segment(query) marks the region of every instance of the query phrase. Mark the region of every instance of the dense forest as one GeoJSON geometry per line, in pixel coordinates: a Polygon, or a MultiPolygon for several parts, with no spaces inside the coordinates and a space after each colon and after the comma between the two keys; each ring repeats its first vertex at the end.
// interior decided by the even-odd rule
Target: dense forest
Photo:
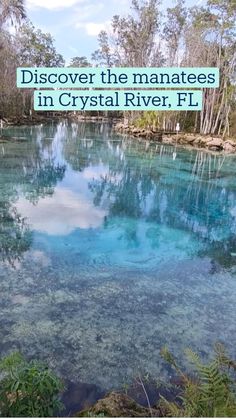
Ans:
{"type": "MultiPolygon", "coordinates": [[[[161,67],[169,66],[196,67],[218,67],[220,71],[220,87],[216,89],[203,89],[203,106],[202,111],[194,112],[144,112],[142,116],[144,120],[155,122],[160,128],[172,130],[179,121],[183,130],[198,132],[202,134],[217,134],[225,136],[236,136],[236,109],[235,86],[236,52],[236,5],[235,0],[209,0],[202,5],[187,8],[182,0],[177,0],[174,6],[163,11],[163,6],[159,0],[131,0],[130,10],[122,11],[122,15],[113,16],[109,32],[101,31],[98,37],[98,49],[89,57],[71,57],[70,66],[77,67],[95,66],[120,67],[161,67]]],[[[0,0],[0,118],[27,117],[33,107],[32,90],[19,91],[16,86],[16,67],[21,66],[65,66],[65,60],[56,50],[52,36],[36,27],[28,20],[24,0],[0,0]]],[[[137,117],[137,113],[126,116],[133,118],[137,117]]]]}

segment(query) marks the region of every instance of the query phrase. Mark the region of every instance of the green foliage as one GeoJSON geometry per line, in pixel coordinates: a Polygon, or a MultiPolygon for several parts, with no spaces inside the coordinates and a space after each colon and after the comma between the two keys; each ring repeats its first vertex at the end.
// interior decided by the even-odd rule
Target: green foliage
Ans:
{"type": "Polygon", "coordinates": [[[88,60],[85,56],[78,56],[71,58],[70,65],[68,66],[73,67],[79,67],[77,68],[86,67],[91,67],[91,65],[88,60]]]}
{"type": "Polygon", "coordinates": [[[18,213],[14,206],[10,206],[9,202],[5,201],[0,204],[0,260],[7,261],[12,265],[14,265],[14,261],[19,260],[24,252],[28,250],[32,242],[32,235],[29,229],[24,220],[18,213]]]}
{"type": "Polygon", "coordinates": [[[9,21],[12,25],[16,23],[18,24],[22,21],[21,20],[26,18],[26,14],[24,0],[1,0],[0,5],[0,27],[5,23],[9,21]]]}
{"type": "Polygon", "coordinates": [[[93,418],[100,417],[106,417],[104,413],[95,414],[92,412],[87,411],[84,415],[83,417],[89,417],[93,418]]]}
{"type": "Polygon", "coordinates": [[[143,67],[151,65],[156,66],[160,65],[164,60],[163,55],[155,42],[155,36],[157,35],[160,24],[159,0],[151,0],[147,1],[135,0],[131,0],[131,13],[125,17],[117,15],[113,16],[111,23],[112,35],[111,37],[107,31],[101,31],[98,37],[99,48],[92,56],[92,60],[99,65],[115,66],[132,66],[143,67]]]}
{"type": "Polygon", "coordinates": [[[20,28],[17,34],[18,44],[18,55],[20,60],[20,64],[26,66],[36,66],[59,67],[64,66],[64,60],[60,53],[58,54],[54,45],[54,40],[50,33],[45,33],[40,29],[36,29],[33,24],[29,20],[20,27],[20,28]]]}
{"type": "Polygon", "coordinates": [[[177,0],[176,5],[171,8],[167,8],[167,20],[165,23],[163,32],[164,32],[165,39],[167,43],[167,47],[169,51],[169,65],[178,64],[177,54],[180,44],[182,37],[182,33],[186,24],[187,15],[187,11],[182,0],[177,0]]]}
{"type": "Polygon", "coordinates": [[[194,367],[195,374],[190,376],[182,372],[173,355],[165,348],[161,352],[163,357],[178,373],[181,377],[182,381],[181,389],[181,393],[175,402],[169,402],[162,396],[160,404],[168,416],[183,417],[236,417],[235,381],[234,383],[230,369],[236,370],[236,363],[229,358],[221,345],[217,345],[215,349],[215,356],[213,360],[207,364],[202,363],[198,355],[190,350],[185,351],[188,359],[194,367]]]}
{"type": "Polygon", "coordinates": [[[135,121],[135,125],[139,128],[146,128],[153,129],[151,128],[157,129],[155,128],[159,127],[159,119],[158,115],[159,113],[155,111],[145,111],[140,118],[139,118],[135,121]]]}
{"type": "Polygon", "coordinates": [[[28,362],[18,353],[14,353],[4,358],[0,363],[0,370],[3,378],[0,382],[0,416],[5,417],[50,417],[61,410],[62,406],[59,397],[59,395],[63,388],[61,381],[46,367],[42,363],[35,361],[28,362]]]}

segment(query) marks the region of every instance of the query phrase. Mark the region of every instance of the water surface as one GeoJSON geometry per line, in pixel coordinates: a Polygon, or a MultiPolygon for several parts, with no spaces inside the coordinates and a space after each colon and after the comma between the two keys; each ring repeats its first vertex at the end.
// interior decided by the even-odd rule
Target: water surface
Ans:
{"type": "Polygon", "coordinates": [[[226,157],[125,138],[112,134],[108,125],[61,123],[54,125],[5,129],[2,134],[12,139],[0,143],[0,294],[1,298],[0,323],[1,355],[18,348],[27,356],[45,360],[62,376],[74,382],[84,382],[105,389],[117,388],[132,381],[136,375],[148,373],[155,379],[166,378],[167,371],[159,353],[162,346],[167,345],[183,363],[183,351],[187,346],[207,357],[216,341],[224,342],[231,353],[235,356],[236,291],[236,157],[226,157]]]}

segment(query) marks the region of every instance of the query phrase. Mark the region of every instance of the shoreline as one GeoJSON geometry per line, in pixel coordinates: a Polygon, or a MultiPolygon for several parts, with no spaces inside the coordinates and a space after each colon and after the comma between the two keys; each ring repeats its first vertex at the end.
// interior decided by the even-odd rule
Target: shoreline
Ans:
{"type": "Polygon", "coordinates": [[[94,384],[90,384],[79,382],[72,382],[65,380],[65,390],[62,394],[61,398],[64,408],[60,415],[67,416],[85,417],[89,414],[94,414],[95,416],[100,413],[106,413],[107,416],[116,417],[124,417],[122,416],[132,417],[136,414],[143,413],[140,415],[146,417],[150,416],[150,408],[158,414],[157,417],[160,417],[160,408],[158,408],[158,404],[160,401],[159,393],[165,395],[169,400],[173,400],[178,394],[174,386],[174,383],[167,389],[163,382],[162,386],[154,381],[145,382],[145,388],[151,408],[148,405],[147,397],[141,385],[141,383],[134,381],[128,385],[126,389],[121,387],[108,389],[106,390],[99,387],[94,384]]]}
{"type": "Polygon", "coordinates": [[[3,128],[11,127],[36,125],[45,124],[52,122],[58,122],[62,120],[66,120],[76,122],[87,122],[104,123],[108,123],[117,124],[122,120],[116,117],[98,116],[74,115],[74,113],[66,113],[63,115],[57,112],[53,112],[50,116],[46,115],[42,112],[42,114],[37,113],[31,116],[23,117],[6,118],[0,119],[0,128],[5,129],[3,128]]]}
{"type": "MultiPolygon", "coordinates": [[[[208,134],[207,135],[203,135],[196,133],[179,132],[178,134],[174,132],[164,133],[160,131],[144,128],[139,128],[134,125],[123,124],[120,119],[116,117],[113,118],[104,116],[91,116],[68,114],[63,118],[62,116],[57,114],[52,116],[42,115],[37,115],[37,117],[27,118],[15,118],[10,120],[4,119],[2,130],[11,127],[33,126],[59,122],[62,120],[66,120],[78,123],[100,123],[110,124],[114,133],[127,137],[131,137],[141,141],[146,140],[157,142],[164,145],[171,145],[177,147],[183,147],[189,150],[198,150],[219,155],[236,155],[236,139],[228,138],[223,139],[222,137],[208,134]]],[[[0,141],[6,140],[3,133],[0,136],[0,141]]]]}
{"type": "Polygon", "coordinates": [[[114,131],[118,134],[125,136],[129,136],[140,139],[140,140],[144,139],[153,141],[157,141],[161,143],[176,146],[180,146],[184,147],[188,149],[192,149],[201,150],[207,152],[217,152],[217,154],[232,155],[236,154],[236,139],[223,139],[222,137],[214,135],[204,135],[192,133],[164,133],[144,128],[139,128],[134,125],[126,125],[122,123],[119,123],[114,126],[114,131]]]}

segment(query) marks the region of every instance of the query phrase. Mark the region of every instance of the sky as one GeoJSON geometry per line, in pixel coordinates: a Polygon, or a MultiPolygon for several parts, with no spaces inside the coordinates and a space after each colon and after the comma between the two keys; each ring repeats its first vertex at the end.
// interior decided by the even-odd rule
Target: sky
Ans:
{"type": "MultiPolygon", "coordinates": [[[[55,45],[58,52],[62,54],[68,65],[71,58],[77,56],[85,56],[90,59],[91,55],[98,47],[97,36],[101,30],[108,29],[111,19],[115,14],[124,15],[128,15],[131,0],[26,0],[26,6],[29,18],[35,26],[41,29],[45,32],[50,32],[55,40],[55,45]]],[[[165,7],[169,7],[175,4],[175,0],[164,0],[165,7]]],[[[192,0],[187,0],[186,5],[192,5],[197,2],[192,0]]]]}

